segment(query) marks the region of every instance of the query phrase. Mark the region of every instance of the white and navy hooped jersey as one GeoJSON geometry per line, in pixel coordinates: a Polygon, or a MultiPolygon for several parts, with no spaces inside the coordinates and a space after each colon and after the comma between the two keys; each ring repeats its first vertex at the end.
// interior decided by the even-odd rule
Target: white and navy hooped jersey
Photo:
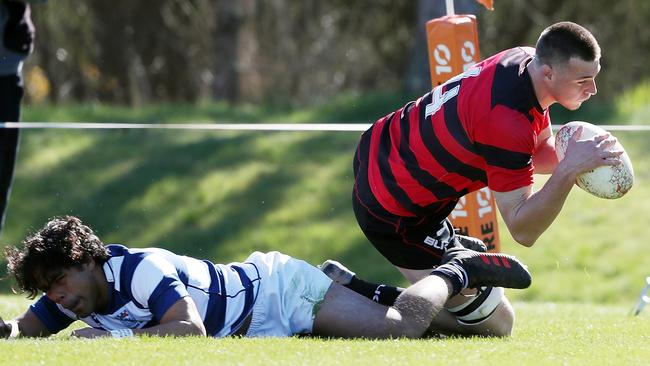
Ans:
{"type": "Polygon", "coordinates": [[[44,324],[51,333],[56,333],[70,325],[74,320],[80,320],[97,329],[110,330],[128,328],[134,329],[150,327],[157,324],[169,308],[180,299],[190,295],[198,309],[208,334],[217,337],[227,336],[236,331],[251,312],[259,290],[260,274],[255,265],[251,263],[214,264],[209,261],[178,255],[166,250],[154,248],[140,249],[130,249],[120,245],[113,244],[107,246],[112,257],[102,266],[110,288],[109,308],[102,314],[94,313],[87,317],[78,319],[75,314],[43,296],[30,308],[44,324]]]}

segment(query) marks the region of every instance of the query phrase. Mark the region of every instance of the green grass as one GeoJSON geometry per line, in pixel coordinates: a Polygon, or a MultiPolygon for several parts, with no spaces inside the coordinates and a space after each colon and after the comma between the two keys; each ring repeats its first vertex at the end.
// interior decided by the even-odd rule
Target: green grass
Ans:
{"type": "MultiPolygon", "coordinates": [[[[463,365],[473,364],[480,365],[597,365],[610,364],[625,365],[646,364],[650,356],[650,348],[646,347],[650,339],[650,313],[643,313],[638,317],[628,316],[629,308],[624,306],[558,303],[514,303],[518,316],[514,336],[506,339],[472,338],[459,338],[420,340],[339,340],[313,338],[219,339],[191,337],[185,338],[159,338],[153,337],[116,340],[110,339],[88,340],[70,339],[65,332],[49,339],[22,339],[0,342],[0,354],[4,363],[26,365],[67,365],[84,363],[90,360],[96,365],[197,365],[218,363],[224,365],[319,365],[333,363],[340,365],[424,365],[428,364],[463,365]]],[[[0,313],[14,316],[27,302],[15,296],[0,296],[0,313]]]]}
{"type": "MultiPolygon", "coordinates": [[[[241,260],[254,250],[279,250],[316,264],[328,258],[339,259],[362,276],[373,280],[405,284],[398,272],[372,248],[359,230],[351,210],[350,198],[353,179],[351,165],[359,132],[256,132],[117,130],[112,131],[46,130],[24,130],[5,231],[0,238],[0,246],[19,243],[26,234],[39,228],[49,217],[65,214],[77,215],[94,228],[106,243],[117,242],[132,246],[160,246],[182,253],[221,262],[241,260]]],[[[580,301],[619,304],[633,302],[649,271],[643,255],[650,229],[646,222],[650,192],[649,133],[621,132],[616,134],[626,147],[635,165],[637,181],[631,192],[621,199],[611,201],[594,198],[576,188],[571,194],[561,215],[533,248],[523,248],[513,241],[501,222],[502,249],[520,256],[533,270],[534,282],[530,290],[513,292],[510,296],[516,300],[535,301],[580,301]]],[[[342,95],[323,105],[310,108],[285,110],[272,106],[246,106],[235,108],[222,103],[151,106],[135,109],[94,105],[25,108],[25,120],[150,122],[231,121],[369,121],[399,104],[400,94],[379,93],[365,97],[342,95]]],[[[627,98],[626,117],[640,119],[633,111],[642,111],[644,92],[638,91],[639,96],[627,98]]],[[[582,119],[600,109],[617,111],[623,107],[587,104],[582,119]]],[[[8,289],[8,281],[0,281],[0,288],[8,289]]],[[[4,265],[0,260],[0,275],[4,273],[4,265]]],[[[554,123],[566,122],[556,117],[554,123]]]]}
{"type": "MultiPolygon", "coordinates": [[[[358,133],[329,133],[289,132],[265,133],[243,132],[91,131],[30,130],[23,134],[20,156],[3,243],[18,243],[27,232],[37,229],[49,217],[62,214],[78,215],[95,228],[106,242],[118,242],[133,246],[161,246],[178,252],[221,262],[244,259],[252,250],[279,250],[314,263],[330,258],[342,260],[362,276],[383,281],[404,283],[399,275],[367,242],[358,228],[350,206],[352,180],[351,161],[358,133]]],[[[565,301],[628,302],[633,299],[648,272],[644,254],[650,228],[646,223],[648,199],[650,195],[647,134],[618,133],[635,163],[637,181],[631,192],[617,201],[597,199],[576,188],[571,194],[560,217],[531,250],[514,243],[501,222],[502,249],[521,257],[533,269],[534,283],[531,289],[513,294],[514,298],[532,301],[565,301]]]]}
{"type": "Polygon", "coordinates": [[[253,123],[266,121],[283,122],[326,122],[330,121],[345,122],[373,122],[380,117],[393,111],[397,107],[419,96],[387,91],[367,94],[362,96],[352,93],[344,93],[330,99],[324,104],[298,108],[286,105],[262,104],[244,104],[233,106],[223,102],[205,102],[194,104],[157,104],[147,105],[136,108],[98,104],[69,104],[60,106],[46,105],[24,106],[23,111],[25,121],[129,122],[138,123],[194,123],[220,121],[239,123],[253,123]]]}
{"type": "MultiPolygon", "coordinates": [[[[357,226],[350,205],[352,178],[351,162],[359,133],[144,131],[93,131],[27,130],[23,132],[20,154],[6,226],[0,245],[16,244],[29,232],[38,229],[48,217],[64,214],[78,215],[95,228],[105,243],[118,242],[133,246],[157,246],[219,262],[240,260],[253,250],[279,250],[316,264],[327,258],[339,259],[365,278],[404,284],[399,274],[366,241],[357,226]]],[[[637,181],[631,192],[620,200],[600,200],[574,188],[560,216],[532,249],[522,247],[513,242],[501,221],[502,250],[518,255],[531,269],[534,279],[531,289],[507,292],[518,313],[515,335],[509,339],[456,339],[436,340],[350,341],[301,338],[259,339],[140,338],[129,340],[70,340],[64,334],[45,340],[17,340],[0,342],[0,359],[8,363],[66,365],[91,361],[97,364],[306,364],[455,364],[541,365],[644,364],[649,357],[649,311],[636,318],[628,316],[649,271],[645,253],[650,231],[647,221],[650,196],[650,133],[617,133],[634,162],[637,181]]],[[[399,95],[379,94],[364,99],[344,94],[324,106],[286,111],[272,106],[245,106],[237,109],[224,104],[153,106],[134,109],[93,105],[25,108],[25,121],[174,122],[342,121],[367,122],[398,105],[399,95]]],[[[554,124],[576,119],[608,123],[624,121],[639,123],[646,117],[643,90],[615,105],[595,105],[577,114],[557,113],[554,124]]],[[[0,295],[0,315],[8,319],[22,312],[30,302],[17,295],[0,295]]],[[[0,286],[6,291],[10,282],[0,281],[0,286]]]]}

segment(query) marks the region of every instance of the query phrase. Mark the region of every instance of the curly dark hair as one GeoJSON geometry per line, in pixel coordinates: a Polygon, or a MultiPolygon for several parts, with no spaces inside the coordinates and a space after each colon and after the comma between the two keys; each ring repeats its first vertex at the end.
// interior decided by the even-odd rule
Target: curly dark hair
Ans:
{"type": "Polygon", "coordinates": [[[22,243],[23,248],[13,247],[7,247],[4,252],[8,262],[7,267],[9,275],[14,277],[21,292],[26,293],[31,300],[47,289],[56,277],[65,269],[80,266],[93,260],[102,265],[110,256],[106,247],[88,226],[84,225],[79,218],[71,216],[63,216],[50,219],[42,229],[25,239],[22,243]]]}

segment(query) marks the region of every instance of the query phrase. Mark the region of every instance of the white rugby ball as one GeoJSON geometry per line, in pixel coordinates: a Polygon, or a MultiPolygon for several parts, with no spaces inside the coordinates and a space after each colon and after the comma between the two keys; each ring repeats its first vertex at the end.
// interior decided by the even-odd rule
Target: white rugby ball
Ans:
{"type": "MultiPolygon", "coordinates": [[[[620,198],[632,188],[634,180],[634,175],[632,163],[626,151],[619,158],[622,163],[612,166],[602,166],[579,175],[576,181],[577,185],[584,190],[600,198],[613,199],[620,198]]],[[[555,149],[559,162],[564,158],[569,139],[580,125],[584,128],[579,138],[581,140],[588,139],[598,135],[606,134],[608,132],[595,125],[586,122],[578,121],[574,121],[568,123],[560,128],[555,137],[555,149]]],[[[617,141],[616,148],[624,150],[623,146],[617,141]]]]}

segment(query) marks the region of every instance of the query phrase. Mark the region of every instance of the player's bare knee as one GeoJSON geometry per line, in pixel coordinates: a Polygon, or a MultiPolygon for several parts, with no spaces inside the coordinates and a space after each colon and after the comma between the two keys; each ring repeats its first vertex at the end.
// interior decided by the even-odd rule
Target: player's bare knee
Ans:
{"type": "Polygon", "coordinates": [[[393,336],[412,338],[417,338],[422,336],[429,327],[434,316],[441,308],[441,305],[437,305],[433,303],[425,298],[404,293],[397,300],[393,308],[399,315],[399,320],[394,323],[393,332],[393,336]]]}

